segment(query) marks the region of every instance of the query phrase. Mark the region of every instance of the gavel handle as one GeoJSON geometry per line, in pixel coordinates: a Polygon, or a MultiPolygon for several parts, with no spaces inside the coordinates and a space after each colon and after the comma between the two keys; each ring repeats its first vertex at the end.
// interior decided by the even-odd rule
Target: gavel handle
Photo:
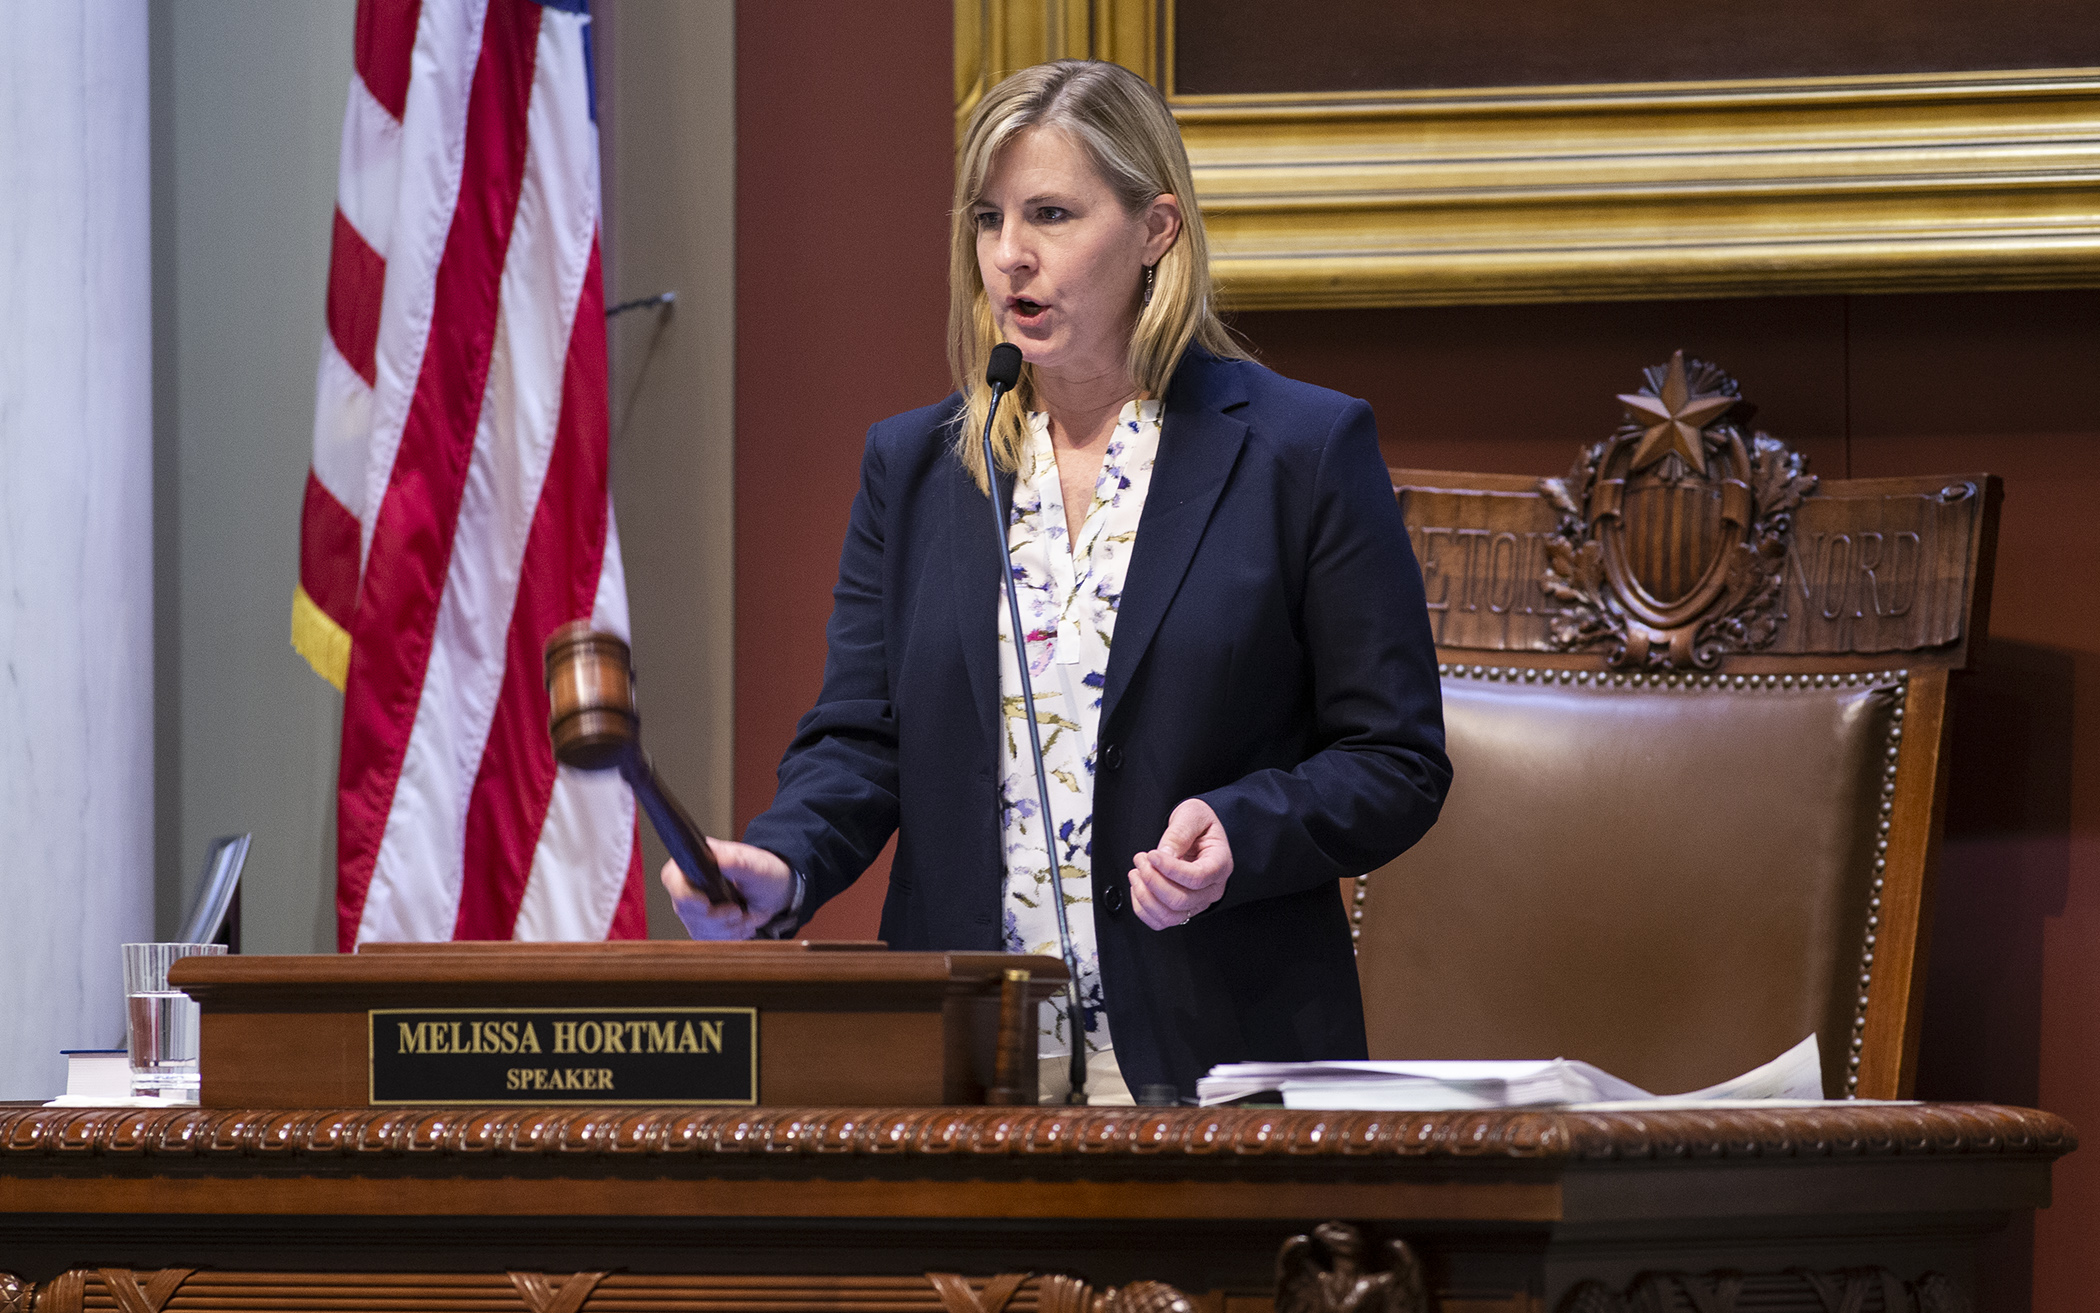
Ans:
{"type": "Polygon", "coordinates": [[[670,855],[687,879],[715,904],[732,903],[741,911],[748,911],[748,903],[741,890],[724,876],[705,838],[674,797],[663,788],[647,755],[635,747],[622,755],[620,769],[670,855]]]}

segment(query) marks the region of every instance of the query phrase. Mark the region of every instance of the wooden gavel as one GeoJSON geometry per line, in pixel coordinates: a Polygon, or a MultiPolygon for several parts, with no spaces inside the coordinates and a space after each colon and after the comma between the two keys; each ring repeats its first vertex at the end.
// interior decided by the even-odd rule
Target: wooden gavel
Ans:
{"type": "Polygon", "coordinates": [[[550,734],[556,759],[561,764],[584,770],[619,769],[671,856],[685,876],[715,904],[732,903],[741,910],[749,910],[743,892],[725,878],[704,836],[682,807],[662,785],[640,743],[639,721],[635,709],[629,644],[612,634],[594,631],[587,620],[563,624],[548,637],[544,653],[545,680],[550,702],[550,734]]]}

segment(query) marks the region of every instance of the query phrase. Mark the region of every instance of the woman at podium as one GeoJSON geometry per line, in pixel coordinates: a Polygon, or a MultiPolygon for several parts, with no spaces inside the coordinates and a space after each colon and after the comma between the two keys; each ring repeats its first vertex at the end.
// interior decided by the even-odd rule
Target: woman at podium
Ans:
{"type": "MultiPolygon", "coordinates": [[[[1163,99],[1139,77],[1110,63],[1061,60],[1012,75],[979,103],[959,150],[952,228],[949,351],[957,393],[870,429],[836,584],[823,689],[784,754],[774,804],[716,856],[751,906],[711,906],[669,865],[662,876],[696,938],[790,933],[898,839],[880,933],[894,948],[1060,953],[1054,899],[1065,901],[1083,1008],[1080,1037],[1046,1004],[1039,1053],[1063,1059],[1081,1041],[1092,1102],[1129,1101],[1130,1089],[1170,1085],[1186,1096],[1216,1062],[1365,1057],[1363,1016],[1339,880],[1380,867],[1427,832],[1449,784],[1435,657],[1417,568],[1364,402],[1279,376],[1246,357],[1214,314],[1206,245],[1182,141],[1163,99]],[[987,487],[988,472],[1001,491],[1059,857],[1052,872],[987,487]],[[993,428],[996,469],[986,472],[979,439],[994,401],[983,376],[992,347],[1018,345],[1025,365],[993,428]]],[[[1066,1062],[1042,1061],[1046,1096],[1063,1094],[1066,1062]]]]}

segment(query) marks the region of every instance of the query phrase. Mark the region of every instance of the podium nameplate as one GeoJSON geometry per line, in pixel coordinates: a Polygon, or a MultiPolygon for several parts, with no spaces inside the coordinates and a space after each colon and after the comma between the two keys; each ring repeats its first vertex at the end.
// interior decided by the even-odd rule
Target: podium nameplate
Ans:
{"type": "Polygon", "coordinates": [[[671,1104],[750,1105],[758,1102],[758,1018],[750,1007],[683,1007],[637,1008],[540,1007],[536,1008],[397,1008],[368,1010],[369,1101],[372,1106],[422,1104],[671,1104]]]}
{"type": "Polygon", "coordinates": [[[1064,988],[1065,965],[1056,958],[979,952],[888,952],[876,943],[623,941],[610,943],[463,943],[366,945],[352,955],[187,957],[171,968],[171,983],[199,1002],[201,1101],[205,1108],[337,1108],[367,1106],[684,1105],[922,1106],[984,1103],[995,1091],[1036,1089],[1032,1009],[1064,988]],[[683,1019],[691,1017],[695,1052],[661,1052],[669,1038],[685,1050],[683,1019]],[[1000,1080],[1001,1037],[1012,1031],[1010,1079],[1000,1080]],[[697,1019],[721,1022],[719,1050],[697,1019]],[[641,1023],[667,1023],[681,1018],[675,1037],[641,1023]],[[619,1023],[618,1050],[610,1049],[611,1022],[619,1023]]]}

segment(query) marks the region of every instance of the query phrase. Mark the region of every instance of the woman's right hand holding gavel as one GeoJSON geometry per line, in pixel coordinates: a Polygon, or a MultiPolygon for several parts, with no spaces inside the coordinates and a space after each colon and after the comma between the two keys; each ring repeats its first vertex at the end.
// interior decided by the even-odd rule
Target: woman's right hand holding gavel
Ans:
{"type": "Polygon", "coordinates": [[[672,897],[677,915],[695,940],[746,940],[787,907],[794,890],[794,875],[786,863],[773,852],[747,844],[708,838],[707,842],[725,877],[744,894],[749,908],[740,909],[730,902],[715,904],[689,882],[675,862],[666,862],[661,872],[661,882],[672,897]]]}

